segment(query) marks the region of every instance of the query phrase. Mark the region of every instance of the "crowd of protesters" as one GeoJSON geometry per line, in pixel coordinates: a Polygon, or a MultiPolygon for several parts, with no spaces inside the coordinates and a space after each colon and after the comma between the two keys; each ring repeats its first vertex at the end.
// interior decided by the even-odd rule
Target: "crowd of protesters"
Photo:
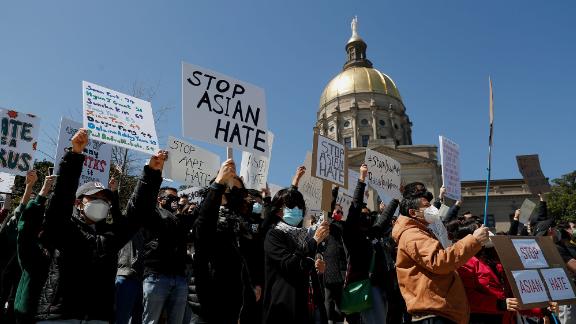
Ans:
{"type": "MultiPolygon", "coordinates": [[[[170,187],[161,187],[166,151],[158,151],[145,166],[127,206],[120,206],[116,183],[112,178],[107,187],[94,181],[78,186],[89,134],[82,128],[72,137],[71,146],[60,162],[59,175],[47,176],[39,193],[31,191],[38,178],[35,170],[27,173],[23,198],[11,216],[5,209],[0,212],[0,323],[145,324],[163,323],[174,324],[204,323],[225,324],[268,323],[272,324],[381,323],[459,324],[468,323],[576,323],[576,309],[570,305],[521,310],[508,282],[498,255],[490,241],[488,228],[469,212],[459,213],[463,203],[458,200],[444,215],[439,212],[443,204],[444,188],[436,200],[423,183],[415,182],[403,186],[401,200],[394,199],[371,212],[364,202],[368,169],[365,164],[360,167],[360,175],[349,211],[336,203],[338,188],[333,189],[332,211],[312,226],[303,227],[307,204],[297,186],[307,169],[298,167],[289,187],[280,190],[271,198],[269,189],[249,190],[237,175],[235,162],[230,159],[223,163],[216,177],[202,193],[202,202],[197,204],[170,187]],[[366,289],[365,300],[351,305],[351,289],[366,289]],[[447,228],[444,234],[431,230],[435,223],[447,228]]],[[[495,235],[551,235],[569,270],[576,274],[576,225],[548,217],[545,197],[541,195],[538,211],[528,224],[520,224],[520,210],[514,214],[509,230],[495,235]]]]}

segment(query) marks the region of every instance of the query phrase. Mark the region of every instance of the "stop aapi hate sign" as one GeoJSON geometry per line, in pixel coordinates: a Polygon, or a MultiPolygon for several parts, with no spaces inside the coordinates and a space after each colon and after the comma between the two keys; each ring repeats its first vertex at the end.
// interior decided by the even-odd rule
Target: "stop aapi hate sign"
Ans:
{"type": "Polygon", "coordinates": [[[33,169],[33,159],[36,149],[38,132],[40,125],[40,118],[30,114],[21,113],[13,110],[0,109],[0,171],[16,175],[26,176],[27,171],[33,169]]]}
{"type": "Polygon", "coordinates": [[[243,81],[232,78],[223,74],[183,62],[182,67],[182,123],[183,135],[192,138],[217,145],[228,146],[244,151],[267,156],[270,148],[267,124],[267,117],[264,91],[260,88],[243,81]]]}

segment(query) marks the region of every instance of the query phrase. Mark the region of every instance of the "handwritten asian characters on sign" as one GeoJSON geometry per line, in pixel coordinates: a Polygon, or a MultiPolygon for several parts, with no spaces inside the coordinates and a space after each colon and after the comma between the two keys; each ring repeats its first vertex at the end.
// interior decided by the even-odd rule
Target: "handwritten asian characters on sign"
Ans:
{"type": "Polygon", "coordinates": [[[462,199],[461,198],[460,163],[460,153],[458,144],[447,138],[442,136],[439,137],[440,143],[440,148],[442,171],[443,184],[446,189],[446,197],[456,200],[462,199]]]}
{"type": "Polygon", "coordinates": [[[83,126],[89,130],[91,138],[114,145],[143,152],[149,154],[153,154],[159,149],[158,142],[151,105],[146,101],[88,82],[83,81],[83,126]]]}
{"type": "Polygon", "coordinates": [[[40,119],[33,115],[21,113],[11,110],[0,109],[0,171],[6,172],[11,174],[25,176],[27,172],[33,168],[33,157],[36,150],[37,142],[38,130],[40,126],[40,119]]]}
{"type": "Polygon", "coordinates": [[[538,244],[535,239],[512,239],[512,242],[523,264],[524,268],[528,269],[541,268],[545,268],[549,266],[545,258],[542,250],[538,244]]]}
{"type": "MultiPolygon", "coordinates": [[[[260,190],[266,187],[269,171],[271,152],[271,148],[268,155],[256,154],[249,152],[243,152],[240,171],[240,175],[244,182],[246,188],[260,190]]],[[[271,147],[274,139],[272,132],[268,132],[268,139],[271,147]]]]}
{"type": "Polygon", "coordinates": [[[204,68],[182,62],[182,127],[184,136],[223,146],[231,146],[240,150],[258,154],[267,155],[269,150],[267,120],[264,90],[250,84],[204,68]]]}
{"type": "Polygon", "coordinates": [[[220,166],[220,156],[194,145],[173,137],[169,137],[168,142],[168,159],[165,164],[164,169],[164,176],[173,180],[180,181],[190,186],[201,187],[208,186],[211,179],[215,178],[220,166]]]}
{"type": "Polygon", "coordinates": [[[519,291],[521,298],[523,304],[526,304],[542,302],[547,302],[549,299],[544,285],[537,270],[522,270],[518,271],[511,271],[519,291]]]}
{"type": "MultiPolygon", "coordinates": [[[[99,182],[107,185],[109,179],[110,163],[112,152],[112,145],[90,139],[88,144],[84,150],[85,159],[79,183],[81,185],[88,182],[99,182]]],[[[71,140],[74,135],[83,124],[64,118],[61,121],[55,163],[55,174],[59,173],[60,162],[65,153],[65,149],[70,146],[71,140]]]]}
{"type": "Polygon", "coordinates": [[[571,299],[576,298],[574,292],[570,283],[570,279],[567,275],[563,268],[552,268],[548,269],[541,269],[540,271],[548,288],[548,290],[553,300],[560,300],[571,299]]]}
{"type": "Polygon", "coordinates": [[[368,167],[368,184],[380,194],[384,194],[392,198],[400,198],[401,196],[400,192],[401,178],[401,166],[399,162],[387,156],[375,151],[366,148],[365,164],[366,163],[368,167]]]}
{"type": "Polygon", "coordinates": [[[344,145],[321,135],[315,134],[315,152],[313,153],[315,166],[315,173],[313,176],[330,182],[343,188],[347,188],[347,174],[346,151],[344,145]]]}

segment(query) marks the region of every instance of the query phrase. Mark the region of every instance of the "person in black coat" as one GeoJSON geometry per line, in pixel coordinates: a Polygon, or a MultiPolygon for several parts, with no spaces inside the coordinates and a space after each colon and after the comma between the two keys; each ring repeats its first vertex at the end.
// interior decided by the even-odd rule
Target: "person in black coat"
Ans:
{"type": "Polygon", "coordinates": [[[315,260],[318,246],[329,235],[329,224],[327,219],[318,228],[312,237],[308,235],[308,230],[301,227],[305,208],[305,204],[302,194],[296,190],[299,180],[305,172],[305,167],[299,167],[291,188],[281,190],[276,194],[271,203],[271,214],[278,223],[267,233],[264,244],[265,264],[264,306],[263,323],[285,324],[299,323],[306,324],[319,322],[323,324],[327,322],[323,293],[317,274],[317,269],[319,262],[315,260]]]}
{"type": "Polygon", "coordinates": [[[117,258],[119,250],[127,243],[140,226],[141,222],[154,207],[155,195],[162,181],[161,172],[167,153],[161,151],[151,158],[140,179],[128,204],[126,217],[122,218],[118,215],[112,215],[113,219],[122,220],[112,226],[105,226],[103,220],[109,217],[110,205],[113,197],[111,192],[98,183],[88,183],[78,188],[79,180],[84,162],[83,150],[88,143],[88,131],[81,128],[72,138],[72,148],[67,150],[60,164],[60,170],[51,200],[45,212],[44,231],[41,239],[44,246],[48,247],[51,260],[48,275],[42,287],[36,318],[40,323],[65,320],[81,320],[96,323],[107,323],[114,320],[114,311],[115,279],[117,268],[117,258]]]}

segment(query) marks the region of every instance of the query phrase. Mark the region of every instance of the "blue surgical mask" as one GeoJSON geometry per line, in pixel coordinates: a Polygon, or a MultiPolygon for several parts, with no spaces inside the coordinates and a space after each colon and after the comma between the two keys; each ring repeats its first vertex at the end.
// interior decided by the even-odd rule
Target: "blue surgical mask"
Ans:
{"type": "Polygon", "coordinates": [[[302,221],[303,217],[303,212],[301,208],[295,207],[292,209],[285,207],[284,206],[283,213],[284,211],[283,219],[286,223],[292,226],[296,226],[302,221]]]}
{"type": "Polygon", "coordinates": [[[262,205],[260,203],[256,202],[252,205],[252,213],[259,214],[262,212],[262,205]]]}

